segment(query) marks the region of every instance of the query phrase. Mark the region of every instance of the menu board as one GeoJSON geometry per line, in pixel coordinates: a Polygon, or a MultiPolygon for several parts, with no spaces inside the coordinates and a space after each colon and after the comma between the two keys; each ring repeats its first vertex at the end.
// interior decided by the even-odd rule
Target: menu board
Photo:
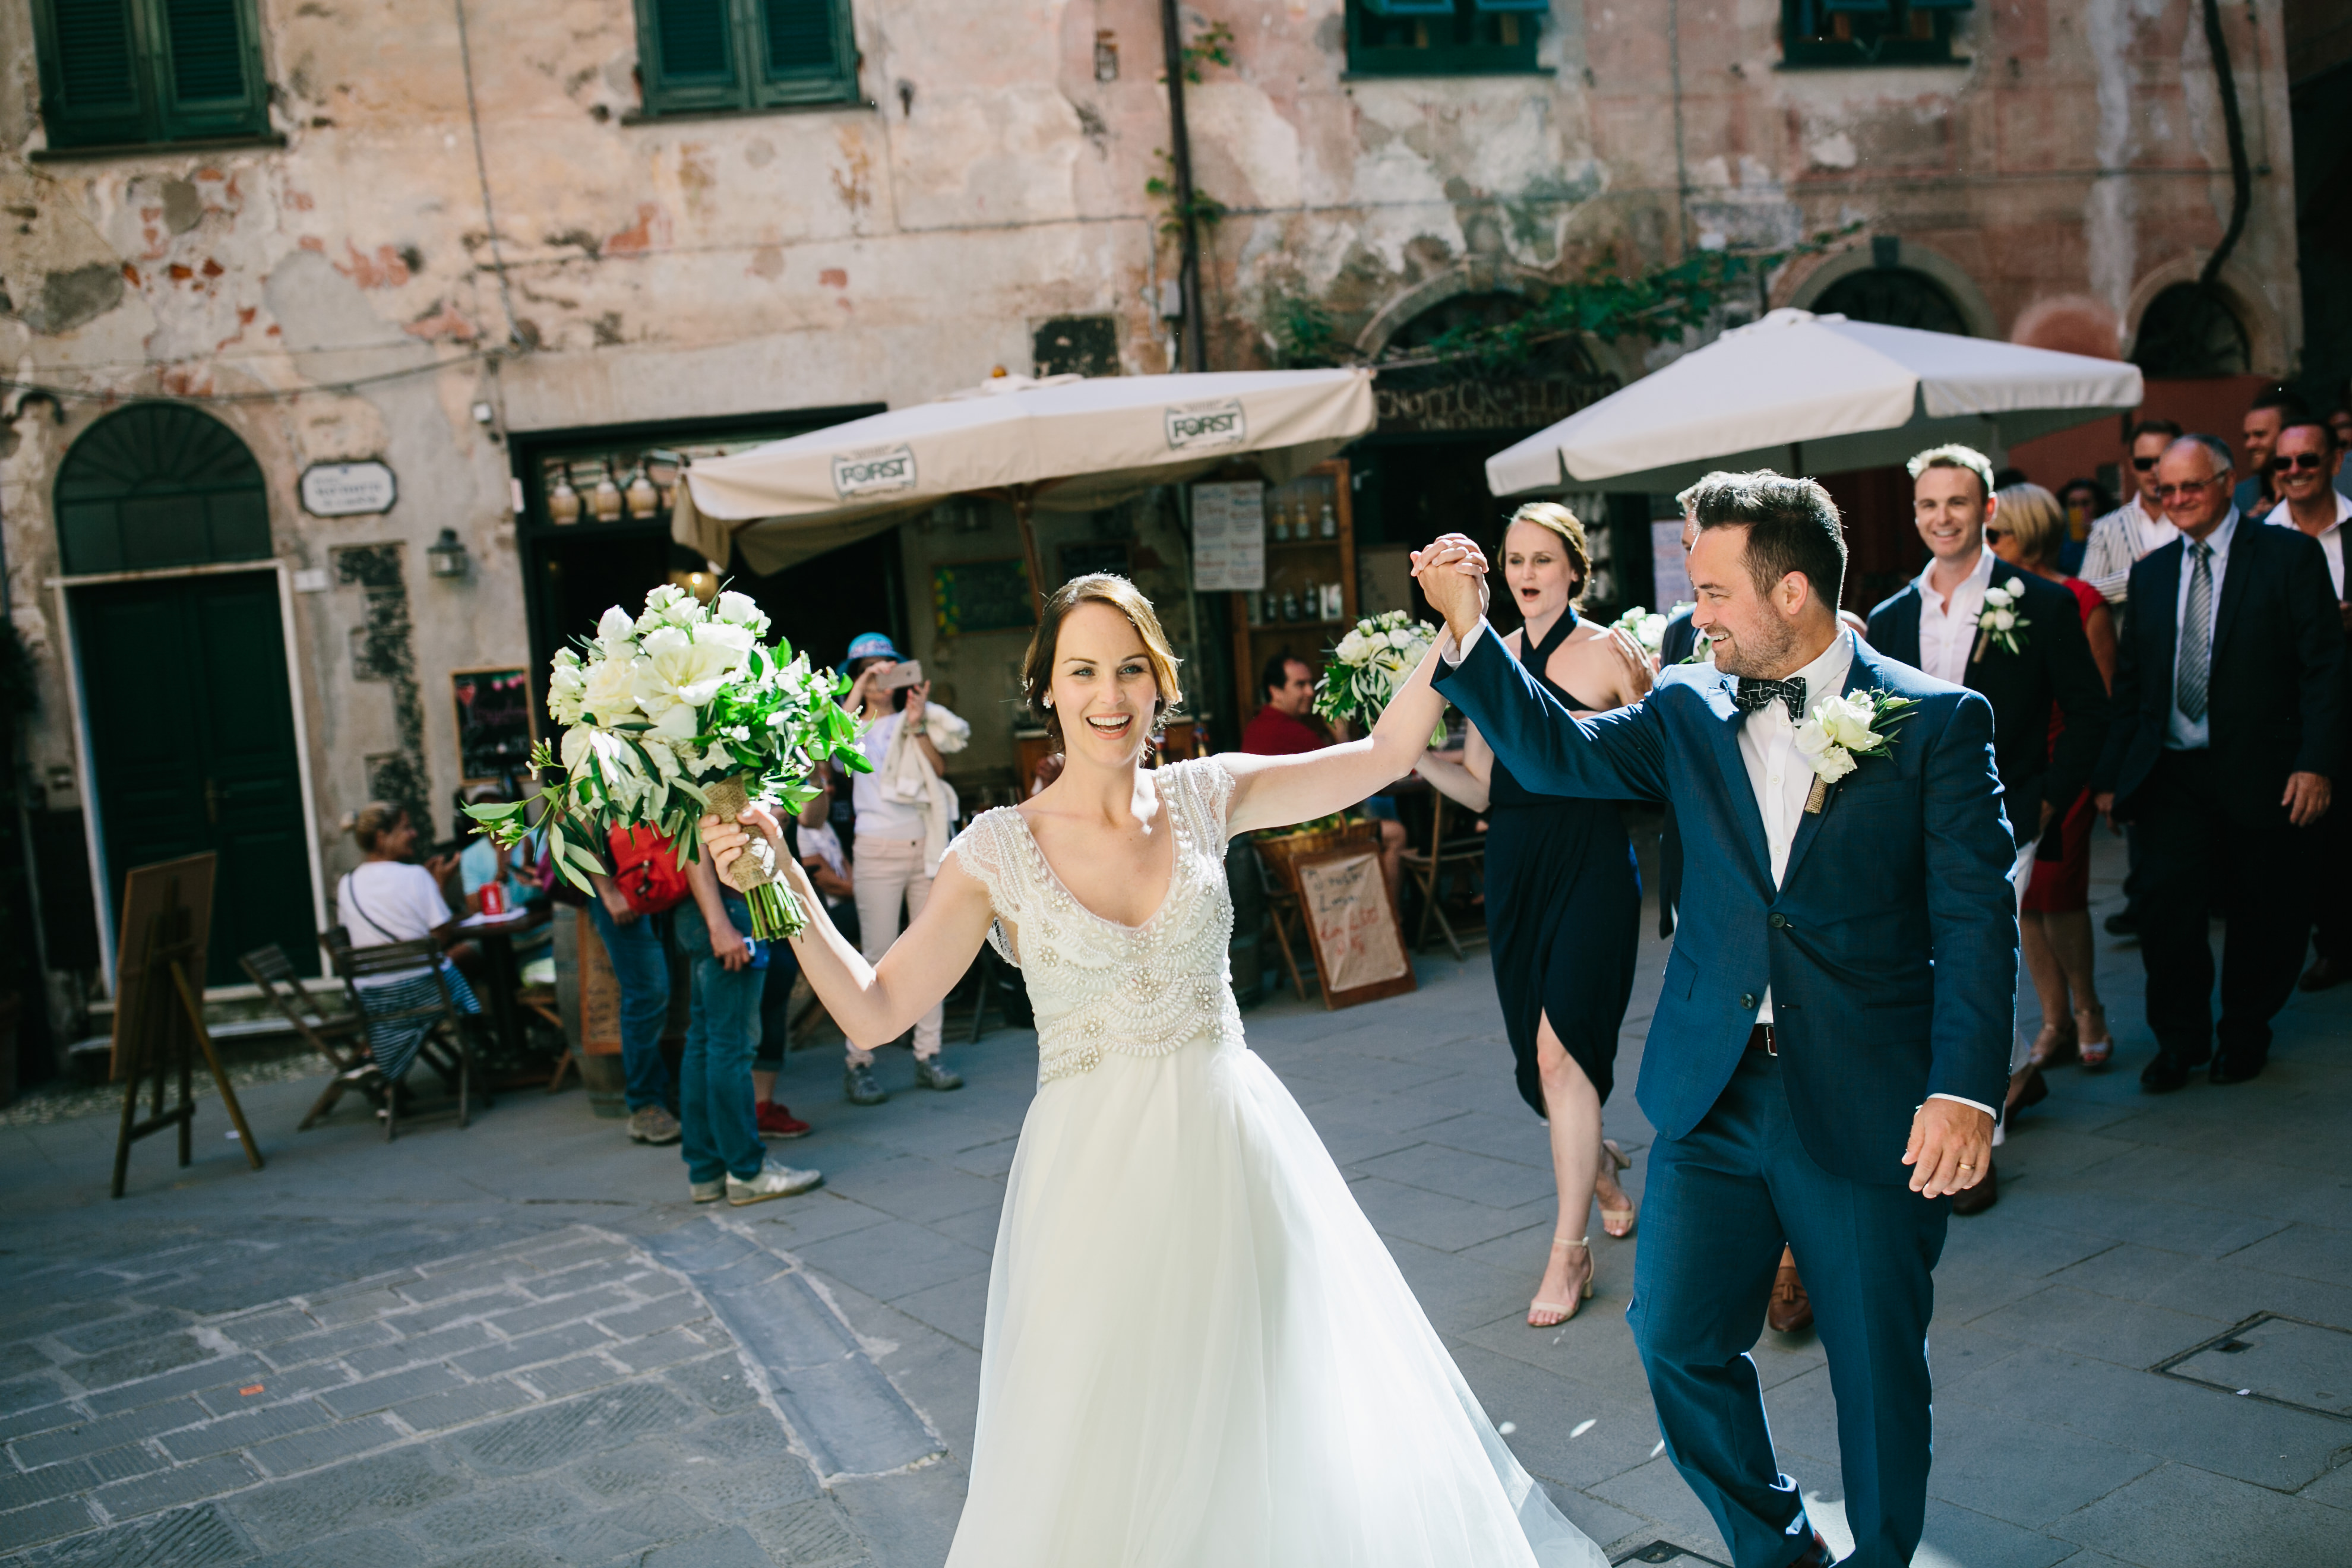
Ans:
{"type": "Polygon", "coordinates": [[[1026,630],[1035,625],[1035,611],[1024,562],[1019,557],[935,565],[933,572],[933,602],[937,634],[943,637],[990,631],[1026,630]]]}
{"type": "Polygon", "coordinates": [[[1193,587],[1202,592],[1260,590],[1265,586],[1265,533],[1264,485],[1259,482],[1200,483],[1192,486],[1193,587]]]}
{"type": "Polygon", "coordinates": [[[1345,848],[1301,858],[1296,863],[1301,904],[1327,1008],[1334,1009],[1413,990],[1417,983],[1403,944],[1399,920],[1382,875],[1377,848],[1345,848]]]}
{"type": "Polygon", "coordinates": [[[479,668],[452,670],[453,699],[456,710],[461,779],[468,783],[498,779],[525,765],[534,739],[531,691],[527,671],[520,668],[479,668]]]}

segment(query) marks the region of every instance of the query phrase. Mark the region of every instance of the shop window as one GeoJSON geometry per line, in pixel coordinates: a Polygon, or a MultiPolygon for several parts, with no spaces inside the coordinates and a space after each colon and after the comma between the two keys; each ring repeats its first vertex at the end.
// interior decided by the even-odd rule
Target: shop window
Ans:
{"type": "Polygon", "coordinates": [[[1958,15],[1973,7],[1973,0],[1782,0],[1783,63],[1791,66],[1857,67],[1955,63],[1950,39],[1958,15]]]}
{"type": "Polygon", "coordinates": [[[242,439],[218,421],[182,404],[140,403],[101,418],[73,444],[59,469],[54,494],[62,571],[69,576],[269,558],[272,547],[264,479],[260,468],[242,439]]]}
{"type": "Polygon", "coordinates": [[[2148,376],[2172,377],[2245,374],[2251,371],[2252,356],[2247,332],[2242,321],[2218,289],[2192,282],[2173,285],[2159,292],[2142,314],[2131,360],[2148,376]]]}
{"type": "Polygon", "coordinates": [[[1349,71],[1354,74],[1421,76],[1517,73],[1538,70],[1536,49],[1543,18],[1549,14],[1552,0],[1346,0],[1349,71]]]}
{"type": "Polygon", "coordinates": [[[254,0],[32,0],[44,121],[50,149],[62,150],[264,136],[269,132],[254,0]]]}
{"type": "Polygon", "coordinates": [[[848,0],[636,0],[641,84],[646,115],[699,114],[856,100],[856,61],[848,0]]]}
{"type": "Polygon", "coordinates": [[[1949,294],[1928,276],[1906,267],[1877,267],[1847,274],[1824,289],[1809,308],[1818,314],[1838,313],[1858,321],[1970,336],[1966,319],[1949,294]]]}

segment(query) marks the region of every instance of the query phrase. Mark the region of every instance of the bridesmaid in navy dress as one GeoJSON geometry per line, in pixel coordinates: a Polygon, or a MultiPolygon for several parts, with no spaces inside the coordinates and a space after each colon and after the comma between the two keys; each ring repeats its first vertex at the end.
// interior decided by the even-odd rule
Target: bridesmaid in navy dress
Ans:
{"type": "MultiPolygon", "coordinates": [[[[1490,956],[1523,1099],[1548,1121],[1560,1209],[1541,1286],[1528,1309],[1529,1326],[1549,1327],[1570,1319],[1592,1289],[1588,1212],[1597,1194],[1609,1235],[1630,1236],[1635,1215],[1614,1173],[1628,1162],[1601,1134],[1601,1110],[1612,1088],[1618,1037],[1634,979],[1641,897],[1638,869],[1615,804],[1537,795],[1517,783],[1473,727],[1459,764],[1430,753],[1417,770],[1452,800],[1490,815],[1485,858],[1490,956]]],[[[1573,512],[1558,503],[1533,502],[1517,509],[1505,538],[1502,575],[1526,624],[1505,643],[1559,701],[1584,715],[1636,701],[1651,689],[1652,671],[1644,652],[1626,636],[1579,617],[1575,607],[1591,574],[1584,530],[1573,512]]]]}

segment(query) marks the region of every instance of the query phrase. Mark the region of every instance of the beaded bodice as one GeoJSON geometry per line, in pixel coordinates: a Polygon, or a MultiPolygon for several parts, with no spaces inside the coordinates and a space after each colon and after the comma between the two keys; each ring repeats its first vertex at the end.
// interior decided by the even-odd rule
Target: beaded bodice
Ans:
{"type": "Polygon", "coordinates": [[[1234,785],[1232,775],[1213,758],[1177,763],[1154,773],[1173,833],[1174,866],[1165,900],[1143,925],[1129,927],[1104,919],[1079,903],[1051,868],[1018,810],[1004,806],[981,814],[951,844],[949,853],[988,889],[997,917],[989,940],[1023,972],[1038,1022],[1041,1084],[1095,1068],[1106,1053],[1159,1057],[1199,1040],[1240,1042],[1243,1026],[1229,984],[1228,952],[1234,916],[1223,872],[1226,809],[1234,785]]]}

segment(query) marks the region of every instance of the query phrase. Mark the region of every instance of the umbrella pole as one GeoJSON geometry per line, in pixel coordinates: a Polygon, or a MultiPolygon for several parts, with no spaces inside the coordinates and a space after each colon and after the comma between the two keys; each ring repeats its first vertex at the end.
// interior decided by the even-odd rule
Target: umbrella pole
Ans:
{"type": "Polygon", "coordinates": [[[1015,488],[1011,496],[1011,502],[1015,513],[1025,560],[1033,602],[1033,611],[1040,626],[1043,619],[1042,565],[1033,521],[1034,498],[1028,487],[1015,488]]]}

